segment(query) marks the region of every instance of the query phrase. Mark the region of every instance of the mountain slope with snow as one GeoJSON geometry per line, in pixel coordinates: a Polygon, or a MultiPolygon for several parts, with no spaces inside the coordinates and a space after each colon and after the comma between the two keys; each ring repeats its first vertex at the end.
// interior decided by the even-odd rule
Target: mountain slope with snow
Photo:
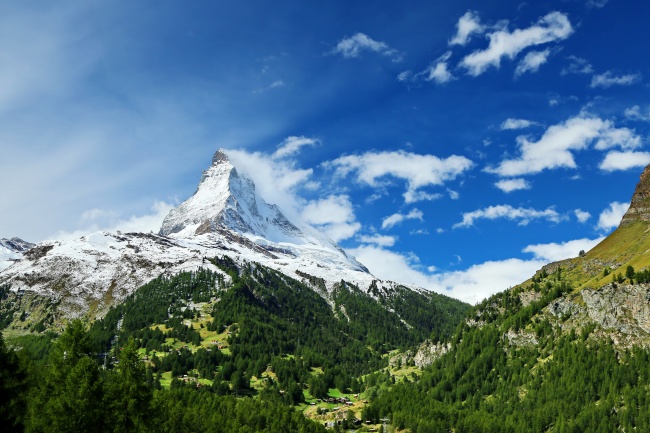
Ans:
{"type": "MultiPolygon", "coordinates": [[[[71,241],[48,241],[32,247],[0,273],[0,287],[10,287],[10,291],[23,299],[22,309],[28,309],[44,297],[57,308],[50,309],[51,321],[90,314],[94,317],[101,317],[111,305],[120,302],[141,285],[162,274],[172,274],[204,266],[219,272],[208,260],[225,254],[241,264],[256,262],[295,278],[321,282],[316,290],[329,301],[334,285],[344,280],[357,286],[374,298],[396,296],[398,283],[377,280],[362,264],[347,254],[325,235],[305,223],[290,220],[277,206],[268,204],[256,194],[254,183],[236,170],[222,150],[213,156],[212,165],[204,172],[195,194],[167,215],[158,234],[96,232],[71,241]]],[[[406,286],[415,291],[426,294],[423,289],[406,286]]]]}

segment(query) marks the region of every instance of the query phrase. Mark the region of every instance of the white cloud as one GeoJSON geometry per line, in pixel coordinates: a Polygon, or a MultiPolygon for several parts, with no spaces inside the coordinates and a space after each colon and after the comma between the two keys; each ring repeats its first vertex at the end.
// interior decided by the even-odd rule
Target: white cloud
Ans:
{"type": "Polygon", "coordinates": [[[488,47],[484,50],[476,51],[468,55],[459,64],[466,69],[470,75],[477,76],[486,71],[488,67],[493,66],[498,68],[503,57],[513,58],[526,48],[555,41],[566,39],[573,31],[570,21],[565,14],[558,12],[552,12],[543,17],[534,25],[525,29],[520,29],[510,32],[505,29],[495,31],[488,34],[490,42],[488,47]]]}
{"type": "Polygon", "coordinates": [[[598,222],[597,227],[598,228],[604,231],[608,231],[615,228],[619,225],[622,218],[627,211],[629,207],[629,203],[611,202],[608,209],[606,209],[600,214],[598,222]]]}
{"type": "Polygon", "coordinates": [[[646,114],[641,112],[641,108],[637,105],[636,105],[629,108],[624,111],[624,116],[629,119],[635,120],[646,121],[650,121],[650,108],[646,110],[646,114]]]}
{"type": "Polygon", "coordinates": [[[586,2],[587,7],[594,8],[602,8],[607,4],[609,0],[587,0],[587,4],[586,2]]]}
{"type": "Polygon", "coordinates": [[[278,205],[282,210],[292,216],[298,216],[303,206],[302,200],[296,195],[296,190],[308,184],[313,173],[313,169],[301,169],[296,167],[296,162],[288,158],[274,158],[270,155],[259,152],[252,153],[242,150],[226,150],[226,154],[235,166],[250,177],[256,185],[256,192],[269,203],[278,205]]]}
{"type": "Polygon", "coordinates": [[[502,180],[495,183],[495,186],[505,192],[508,193],[518,190],[523,190],[530,189],[531,187],[528,181],[524,179],[518,178],[516,179],[512,179],[502,180]]]}
{"type": "Polygon", "coordinates": [[[592,218],[590,213],[586,211],[582,211],[581,209],[576,209],[574,212],[577,219],[580,223],[585,223],[588,219],[592,218]]]}
{"type": "Polygon", "coordinates": [[[601,170],[610,172],[620,170],[626,170],[638,167],[644,167],[650,163],[650,152],[628,152],[610,151],[606,156],[599,166],[601,170]]]}
{"type": "Polygon", "coordinates": [[[467,11],[459,20],[457,24],[457,31],[455,36],[449,41],[449,45],[459,45],[463,46],[467,44],[473,34],[480,34],[484,32],[485,28],[480,23],[480,19],[477,12],[473,11],[467,11]]]}
{"type": "Polygon", "coordinates": [[[599,150],[605,150],[617,146],[623,149],[634,149],[641,146],[641,138],[633,131],[627,128],[609,128],[601,133],[594,147],[599,150]]]}
{"type": "Polygon", "coordinates": [[[518,136],[517,140],[521,154],[519,158],[503,160],[497,167],[488,167],[484,170],[503,177],[510,176],[518,176],[526,174],[535,174],[547,169],[564,168],[577,168],[572,152],[573,151],[586,149],[591,142],[598,140],[596,145],[600,150],[615,146],[619,146],[625,149],[637,146],[641,141],[633,132],[626,128],[615,128],[611,121],[581,114],[562,123],[549,127],[538,141],[531,141],[525,136],[518,136]]]}
{"type": "Polygon", "coordinates": [[[451,55],[451,51],[448,51],[442,56],[438,59],[422,73],[425,77],[425,81],[434,81],[439,84],[443,84],[447,83],[455,78],[448,68],[448,61],[451,55]]]}
{"type": "Polygon", "coordinates": [[[616,76],[610,70],[602,74],[594,75],[591,82],[590,87],[594,88],[598,87],[607,88],[616,85],[631,85],[636,83],[642,79],[641,74],[629,74],[616,76]]]}
{"type": "Polygon", "coordinates": [[[151,208],[151,213],[139,216],[133,215],[127,218],[120,218],[115,211],[104,209],[91,209],[83,213],[81,217],[82,224],[81,227],[73,231],[59,231],[50,237],[50,239],[61,240],[68,240],[75,239],[93,232],[100,231],[115,232],[119,231],[124,232],[136,232],[147,233],[151,231],[157,233],[160,229],[163,220],[170,210],[174,208],[174,205],[160,201],[156,201],[151,208]]]}
{"type": "Polygon", "coordinates": [[[500,130],[509,130],[524,129],[536,124],[536,123],[525,119],[507,118],[500,126],[500,130]]]}
{"type": "MultiPolygon", "coordinates": [[[[452,271],[440,271],[433,265],[424,267],[417,256],[412,253],[399,253],[375,246],[363,246],[347,251],[368,267],[371,273],[379,278],[411,284],[471,303],[475,304],[492,295],[519,284],[530,278],[543,266],[550,262],[578,256],[581,250],[588,251],[605,238],[581,239],[559,243],[542,244],[526,246],[522,251],[535,255],[533,259],[527,260],[512,258],[475,264],[464,270],[452,271]]],[[[461,262],[458,256],[457,264],[461,262]]]]}
{"type": "Polygon", "coordinates": [[[413,74],[411,70],[406,70],[408,71],[404,71],[398,74],[397,78],[399,82],[411,81],[413,74]]]}
{"type": "Polygon", "coordinates": [[[399,62],[402,58],[402,54],[391,48],[383,42],[374,40],[365,34],[363,33],[357,33],[350,37],[343,38],[331,52],[335,54],[340,54],[344,57],[349,58],[356,58],[364,51],[368,51],[378,53],[391,58],[395,62],[399,62]]]}
{"type": "Polygon", "coordinates": [[[495,293],[505,290],[522,282],[533,276],[537,270],[548,262],[540,260],[534,260],[508,259],[500,261],[490,261],[472,266],[465,270],[433,273],[436,268],[432,266],[423,267],[416,256],[412,254],[402,254],[373,246],[363,246],[347,251],[366,265],[373,275],[383,279],[412,284],[474,304],[479,302],[495,293]],[[430,271],[425,273],[424,268],[430,271]]]}
{"type": "Polygon", "coordinates": [[[469,227],[474,225],[475,220],[482,219],[486,219],[493,220],[503,218],[510,220],[517,220],[519,225],[527,225],[532,219],[545,219],[552,222],[560,222],[563,218],[559,213],[552,208],[548,208],[544,210],[538,210],[530,208],[515,208],[509,205],[496,205],[470,212],[464,213],[462,222],[455,224],[453,228],[469,227]]]}
{"type": "Polygon", "coordinates": [[[361,224],[356,221],[352,203],[347,195],[332,195],[326,198],[309,202],[303,209],[301,215],[304,221],[315,226],[327,234],[330,238],[336,242],[352,237],[361,228],[361,224]]]}
{"type": "Polygon", "coordinates": [[[423,219],[423,213],[415,207],[408,214],[404,214],[396,213],[391,215],[387,217],[382,220],[382,229],[387,229],[399,224],[405,220],[412,219],[416,219],[422,221],[423,219]]]}
{"type": "Polygon", "coordinates": [[[371,244],[376,245],[382,247],[390,247],[394,245],[397,239],[397,236],[389,236],[376,234],[371,236],[367,235],[362,235],[357,237],[358,241],[363,244],[371,244]]]}
{"type": "Polygon", "coordinates": [[[450,198],[450,199],[454,200],[458,200],[460,198],[460,194],[456,191],[452,190],[448,188],[447,191],[450,198]]]}
{"type": "Polygon", "coordinates": [[[554,243],[529,245],[521,251],[534,254],[535,259],[553,262],[579,256],[580,251],[589,251],[604,239],[604,237],[600,237],[596,239],[585,239],[587,238],[573,240],[561,243],[554,243]]]}
{"type": "Polygon", "coordinates": [[[298,153],[302,147],[307,146],[315,146],[319,144],[319,140],[302,136],[289,136],[278,146],[277,150],[273,153],[272,157],[275,159],[283,158],[288,156],[292,156],[298,153]]]}
{"type": "Polygon", "coordinates": [[[561,75],[574,74],[591,74],[594,72],[592,66],[586,59],[571,55],[566,58],[570,61],[569,65],[561,70],[561,75]]]}
{"type": "Polygon", "coordinates": [[[423,194],[417,189],[431,185],[442,185],[446,182],[454,179],[473,166],[473,162],[462,156],[453,155],[444,159],[439,158],[433,155],[422,155],[400,151],[395,152],[370,152],[360,155],[350,155],[341,157],[327,164],[335,167],[338,175],[344,176],[351,172],[356,172],[358,181],[372,186],[379,186],[379,179],[390,176],[407,181],[407,189],[404,195],[406,203],[411,203],[419,200],[436,198],[435,195],[423,194]]]}
{"type": "Polygon", "coordinates": [[[515,76],[518,76],[524,73],[529,72],[533,73],[538,71],[541,65],[547,62],[548,58],[550,54],[550,49],[547,49],[543,51],[532,51],[526,54],[526,55],[519,63],[515,71],[515,76]]]}

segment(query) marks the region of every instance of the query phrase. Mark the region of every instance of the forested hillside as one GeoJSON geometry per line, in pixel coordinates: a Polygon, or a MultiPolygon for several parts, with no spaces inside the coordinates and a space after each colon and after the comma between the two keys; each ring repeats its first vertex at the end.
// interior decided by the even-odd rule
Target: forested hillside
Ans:
{"type": "MultiPolygon", "coordinates": [[[[322,424],[311,422],[292,408],[310,402],[326,412],[336,405],[323,401],[361,392],[378,380],[371,373],[387,366],[389,350],[412,348],[427,338],[450,337],[470,306],[440,295],[420,294],[397,286],[387,293],[370,286],[367,293],[342,280],[327,299],[318,294],[319,279],[301,275],[302,282],[252,262],[240,267],[226,256],[212,260],[224,273],[202,270],[154,279],[112,309],[100,320],[88,323],[73,321],[59,337],[53,332],[12,337],[9,343],[17,352],[3,347],[2,360],[8,373],[2,377],[12,404],[3,405],[3,417],[14,424],[16,431],[90,431],[95,424],[119,431],[320,431],[322,424]]],[[[354,425],[354,416],[349,415],[349,425],[354,425]]]]}
{"type": "Polygon", "coordinates": [[[638,346],[627,347],[615,344],[596,322],[575,322],[571,314],[554,314],[553,306],[569,295],[573,289],[564,279],[560,268],[555,274],[540,273],[529,286],[524,286],[495,295],[470,311],[467,320],[453,337],[451,350],[427,368],[416,383],[398,384],[378,396],[364,412],[366,419],[389,418],[395,428],[418,432],[582,432],[650,431],[650,417],[647,412],[648,390],[650,383],[650,352],[638,346]]]}

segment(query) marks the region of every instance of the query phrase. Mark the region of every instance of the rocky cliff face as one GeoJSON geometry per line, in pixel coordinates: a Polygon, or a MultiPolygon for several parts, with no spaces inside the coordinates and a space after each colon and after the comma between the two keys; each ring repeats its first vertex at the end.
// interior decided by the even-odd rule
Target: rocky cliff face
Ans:
{"type": "Polygon", "coordinates": [[[632,197],[629,209],[623,217],[619,226],[624,226],[636,220],[650,221],[650,164],[644,170],[640,177],[640,180],[632,197]]]}
{"type": "Polygon", "coordinates": [[[650,285],[646,284],[622,285],[609,284],[597,289],[585,289],[577,293],[557,299],[547,306],[545,310],[562,328],[567,329],[575,328],[580,330],[589,325],[597,325],[597,334],[611,340],[616,346],[627,348],[636,345],[650,348],[650,285]]]}

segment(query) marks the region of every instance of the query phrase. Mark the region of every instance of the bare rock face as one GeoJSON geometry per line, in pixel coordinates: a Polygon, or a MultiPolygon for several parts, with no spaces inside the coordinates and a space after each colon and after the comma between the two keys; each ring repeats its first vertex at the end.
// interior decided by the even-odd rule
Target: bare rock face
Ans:
{"type": "Polygon", "coordinates": [[[569,297],[563,297],[554,301],[546,307],[546,312],[555,317],[564,329],[573,328],[579,329],[591,324],[595,324],[601,337],[610,339],[616,346],[626,348],[636,345],[650,348],[650,284],[618,285],[610,284],[597,289],[584,289],[579,294],[569,297]]]}
{"type": "Polygon", "coordinates": [[[645,221],[650,221],[650,164],[644,170],[640,177],[640,180],[632,197],[629,209],[623,217],[619,226],[624,226],[638,220],[645,221]]]}
{"type": "Polygon", "coordinates": [[[416,366],[420,368],[424,368],[432,363],[450,350],[452,344],[448,343],[434,342],[430,340],[427,340],[420,346],[413,359],[416,366]]]}

